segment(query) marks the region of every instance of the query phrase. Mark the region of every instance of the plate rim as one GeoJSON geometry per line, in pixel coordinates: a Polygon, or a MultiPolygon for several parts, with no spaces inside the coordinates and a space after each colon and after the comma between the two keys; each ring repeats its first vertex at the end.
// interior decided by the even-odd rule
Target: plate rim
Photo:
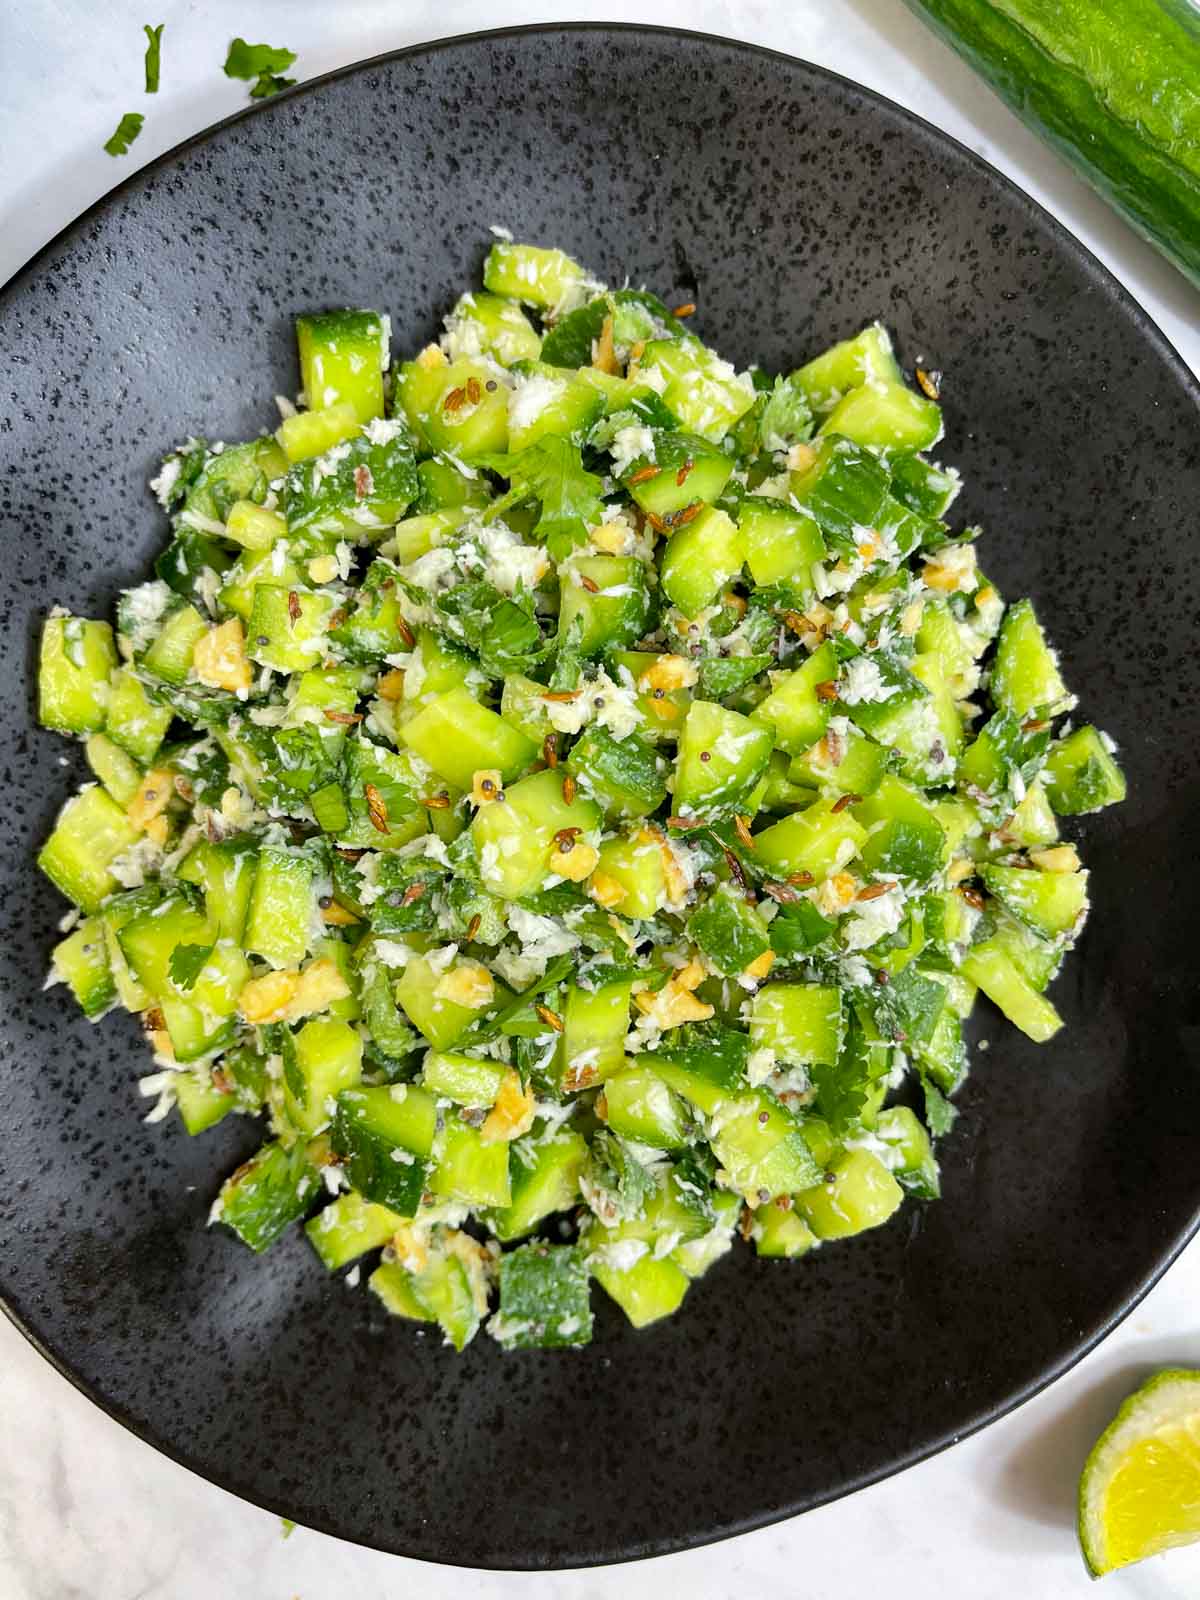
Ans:
{"type": "MultiPolygon", "coordinates": [[[[111,209],[134,185],[163,171],[232,126],[376,67],[491,42],[582,35],[650,35],[730,50],[784,64],[868,99],[916,128],[1002,187],[1048,230],[1058,247],[1074,254],[1101,290],[1130,313],[1139,331],[1175,371],[1200,414],[1200,380],[1147,309],[1106,264],[1051,211],[992,162],[924,116],[870,86],[822,64],[753,41],[669,25],[600,20],[516,24],[423,40],[356,60],[306,80],[260,104],[250,104],[189,135],[124,176],[54,234],[0,286],[0,329],[12,294],[34,278],[47,259],[96,216],[111,209]]],[[[382,1539],[356,1539],[322,1518],[300,1524],[326,1535],[407,1560],[464,1571],[571,1571],[623,1565],[697,1549],[786,1522],[872,1486],[936,1456],[1017,1410],[1073,1369],[1126,1319],[1200,1232],[1200,1200],[1190,1220],[1108,1313],[1075,1338],[1065,1354],[1001,1402],[974,1412],[962,1426],[814,1498],[801,1508],[768,1511],[693,1537],[672,1538],[660,1546],[627,1550],[601,1559],[531,1560],[515,1566],[496,1561],[465,1562],[412,1553],[382,1539]]],[[[202,1469],[109,1398],[95,1391],[10,1303],[0,1279],[0,1310],[36,1351],[85,1398],[146,1445],[209,1484],[286,1521],[290,1513],[285,1503],[234,1488],[223,1474],[202,1469]]]]}

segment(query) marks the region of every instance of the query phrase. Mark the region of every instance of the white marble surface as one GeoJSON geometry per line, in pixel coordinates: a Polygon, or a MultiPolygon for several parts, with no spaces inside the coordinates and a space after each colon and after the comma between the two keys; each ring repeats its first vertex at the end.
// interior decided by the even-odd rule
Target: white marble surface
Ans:
{"type": "MultiPolygon", "coordinates": [[[[299,1529],[285,1542],[277,1519],[206,1484],[149,1449],[84,1399],[0,1318],[0,1600],[328,1600],[350,1593],[371,1600],[419,1594],[423,1600],[501,1600],[532,1593],[550,1600],[646,1600],[677,1584],[696,1597],[803,1597],[941,1591],[980,1600],[1055,1600],[1087,1590],[1070,1527],[1075,1481],[1086,1449],[1132,1382],[1160,1363],[1200,1364],[1200,1239],[1125,1324],[1075,1370],[1015,1415],[898,1478],[800,1519],[712,1548],[631,1567],[535,1577],[476,1574],[400,1561],[299,1529]]],[[[244,104],[245,87],[220,75],[225,45],[235,33],[297,49],[302,78],[411,42],[518,21],[602,19],[663,22],[752,40],[827,65],[915,108],[994,162],[1051,209],[1117,273],[1196,371],[1200,372],[1200,297],[1129,232],[894,0],[644,0],[639,4],[542,3],[533,10],[507,0],[407,0],[291,0],[287,7],[248,0],[161,0],[152,12],[123,0],[23,0],[0,17],[0,96],[6,129],[0,144],[0,282],[71,218],[137,165],[244,104]],[[142,22],[166,19],[162,89],[156,100],[141,95],[142,22]],[[115,162],[100,149],[124,110],[147,111],[146,129],[129,159],[115,162]]],[[[1200,1548],[1108,1579],[1106,1593],[1146,1599],[1200,1595],[1200,1548]]]]}

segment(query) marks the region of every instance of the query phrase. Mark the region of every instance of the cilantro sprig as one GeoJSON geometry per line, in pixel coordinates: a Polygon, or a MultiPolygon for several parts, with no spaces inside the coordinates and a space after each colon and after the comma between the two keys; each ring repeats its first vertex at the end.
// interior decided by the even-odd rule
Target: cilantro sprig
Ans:
{"type": "Polygon", "coordinates": [[[122,116],[115,131],[105,143],[104,148],[110,156],[117,157],[127,154],[133,142],[141,132],[144,122],[143,114],[130,112],[122,116]]]}
{"type": "Polygon", "coordinates": [[[228,77],[253,83],[250,93],[251,99],[264,99],[294,85],[297,80],[281,76],[296,60],[296,53],[284,47],[275,47],[265,44],[251,44],[239,37],[235,37],[229,47],[223,70],[228,77]]]}

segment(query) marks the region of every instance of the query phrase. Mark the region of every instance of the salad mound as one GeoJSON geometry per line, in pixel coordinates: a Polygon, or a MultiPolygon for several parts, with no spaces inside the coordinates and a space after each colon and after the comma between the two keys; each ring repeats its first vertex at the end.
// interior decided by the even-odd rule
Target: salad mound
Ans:
{"type": "Polygon", "coordinates": [[[113,623],[51,612],[41,641],[40,722],[82,742],[93,777],[63,807],[38,864],[72,902],[51,967],[92,1021],[118,1006],[139,1016],[155,1060],[140,1089],[195,1136],[232,1114],[265,1120],[265,1143],[219,1188],[211,1219],[261,1253],[298,1221],[325,1267],[360,1273],[390,1313],[438,1326],[458,1351],[483,1327],[506,1348],[583,1345],[593,1336],[592,1280],[640,1327],[669,1314],[740,1233],[761,1256],[794,1258],[939,1196],[938,1144],[969,1066],[962,1028],[980,992],[1033,1041],[1050,1040],[1062,1023],[1046,991],[1087,917],[1088,876],[1059,823],[1124,797],[1111,740],[1089,724],[1063,722],[1076,705],[1029,599],[1008,605],[978,564],[980,529],[948,520],[961,482],[928,454],[943,437],[938,375],[919,368],[911,385],[878,322],[785,374],[737,370],[692,332],[691,313],[642,290],[604,288],[566,254],[498,238],[486,257],[483,289],[461,295],[438,340],[393,367],[388,318],[364,309],[314,313],[296,322],[302,393],[273,432],[235,445],[190,439],[167,456],[151,485],[171,527],[151,579],[121,595],[113,623]]]}

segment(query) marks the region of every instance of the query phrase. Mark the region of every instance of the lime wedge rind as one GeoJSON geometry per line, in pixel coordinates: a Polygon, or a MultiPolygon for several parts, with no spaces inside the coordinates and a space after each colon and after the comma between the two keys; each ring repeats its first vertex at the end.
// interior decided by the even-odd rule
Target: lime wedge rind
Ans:
{"type": "MultiPolygon", "coordinates": [[[[1133,1562],[1200,1539],[1200,1371],[1178,1368],[1161,1371],[1145,1382],[1123,1404],[1088,1456],[1079,1486],[1078,1530],[1084,1561],[1093,1578],[1133,1562]],[[1180,1438],[1186,1439],[1189,1455],[1195,1454],[1194,1482],[1190,1483],[1190,1505],[1182,1496],[1178,1515],[1190,1525],[1173,1528],[1160,1526],[1148,1531],[1143,1545],[1130,1547],[1127,1528],[1119,1541],[1113,1539],[1114,1486],[1122,1470],[1135,1473],[1132,1488],[1137,1491],[1136,1467],[1129,1466],[1132,1458],[1157,1441],[1167,1450],[1175,1449],[1180,1438]]],[[[1128,1475],[1120,1486],[1123,1499],[1128,1497],[1131,1486],[1128,1475]]]]}

